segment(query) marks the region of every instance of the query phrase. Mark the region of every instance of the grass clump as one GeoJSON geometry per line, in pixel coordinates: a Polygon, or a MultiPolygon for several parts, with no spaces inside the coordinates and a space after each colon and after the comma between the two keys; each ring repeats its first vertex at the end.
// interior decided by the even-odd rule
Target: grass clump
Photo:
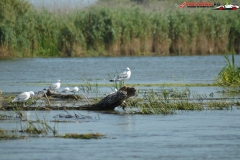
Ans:
{"type": "Polygon", "coordinates": [[[21,139],[24,137],[20,137],[14,134],[10,133],[10,131],[5,130],[1,128],[0,129],[0,140],[4,140],[15,139],[21,139]]]}
{"type": "Polygon", "coordinates": [[[224,58],[225,58],[227,62],[226,66],[222,69],[217,78],[215,83],[216,83],[223,86],[240,86],[240,66],[235,65],[234,54],[232,54],[231,59],[231,61],[228,56],[229,55],[225,55],[224,58]]]}
{"type": "Polygon", "coordinates": [[[131,107],[130,113],[135,114],[161,114],[165,115],[170,114],[175,114],[177,110],[203,110],[204,108],[199,103],[195,102],[189,100],[190,96],[190,91],[187,87],[186,89],[178,90],[179,89],[170,90],[162,89],[159,93],[152,90],[150,92],[146,93],[145,92],[143,96],[144,98],[142,101],[138,100],[133,100],[127,101],[129,107],[130,105],[131,107]]]}
{"type": "Polygon", "coordinates": [[[221,110],[228,109],[226,110],[231,109],[232,109],[232,103],[230,103],[226,101],[210,101],[207,105],[207,109],[214,110],[221,110]]]}
{"type": "Polygon", "coordinates": [[[91,133],[83,134],[69,133],[64,134],[66,135],[60,136],[58,137],[62,138],[66,138],[81,139],[101,139],[104,135],[100,133],[91,133]]]}

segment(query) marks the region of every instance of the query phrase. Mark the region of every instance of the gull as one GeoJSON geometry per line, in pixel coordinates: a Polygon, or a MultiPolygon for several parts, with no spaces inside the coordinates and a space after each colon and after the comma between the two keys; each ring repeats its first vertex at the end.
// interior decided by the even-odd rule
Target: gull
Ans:
{"type": "Polygon", "coordinates": [[[128,71],[125,71],[116,76],[114,79],[110,80],[110,82],[121,81],[123,81],[123,85],[124,84],[124,80],[126,80],[130,78],[131,74],[131,72],[129,68],[127,66],[126,70],[128,71]]]}
{"type": "Polygon", "coordinates": [[[61,92],[65,92],[63,93],[67,94],[65,93],[70,91],[69,87],[64,88],[61,92]]]}
{"type": "MultiPolygon", "coordinates": [[[[48,88],[49,89],[54,91],[60,88],[61,84],[60,82],[62,81],[60,80],[57,81],[59,82],[51,84],[48,88]]],[[[45,88],[44,90],[46,90],[45,88]]]]}
{"type": "Polygon", "coordinates": [[[73,92],[75,96],[75,92],[76,94],[79,90],[79,88],[78,87],[74,87],[70,92],[73,92]]]}
{"type": "Polygon", "coordinates": [[[20,94],[11,101],[14,102],[23,102],[23,107],[27,107],[25,106],[25,102],[32,96],[34,96],[34,92],[32,91],[28,91],[30,92],[24,92],[20,94]]]}

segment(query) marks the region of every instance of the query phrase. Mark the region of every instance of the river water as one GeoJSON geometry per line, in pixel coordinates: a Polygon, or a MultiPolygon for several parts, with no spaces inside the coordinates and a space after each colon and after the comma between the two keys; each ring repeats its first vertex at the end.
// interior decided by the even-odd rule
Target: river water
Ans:
{"type": "MultiPolygon", "coordinates": [[[[110,84],[109,79],[113,78],[116,74],[126,70],[126,66],[130,68],[132,73],[131,78],[125,82],[128,84],[147,84],[170,83],[213,83],[215,78],[221,70],[227,63],[223,56],[168,56],[164,57],[118,57],[86,58],[26,58],[22,59],[0,60],[0,89],[4,92],[16,92],[32,90],[36,92],[60,79],[63,85],[70,85],[81,84],[87,81],[91,83],[106,84],[110,84]]],[[[240,55],[235,55],[235,63],[240,65],[240,55]]]]}
{"type": "MultiPolygon", "coordinates": [[[[104,138],[96,140],[69,139],[42,137],[30,137],[26,139],[14,140],[0,140],[0,160],[11,159],[184,159],[182,160],[191,159],[239,159],[240,137],[240,110],[235,107],[231,110],[178,111],[175,115],[131,115],[119,108],[117,108],[113,113],[92,111],[76,111],[81,114],[92,118],[88,119],[69,119],[73,122],[65,123],[57,123],[57,129],[59,134],[72,133],[94,133],[98,132],[104,134],[104,138]]],[[[86,80],[92,83],[105,84],[109,84],[108,80],[117,72],[123,71],[127,67],[131,68],[132,74],[130,79],[126,81],[126,84],[144,84],[167,83],[213,83],[214,79],[226,64],[224,56],[174,56],[172,57],[136,57],[68,58],[31,58],[4,60],[0,60],[0,89],[3,93],[16,92],[32,90],[36,92],[59,79],[63,80],[62,84],[65,86],[77,85],[82,83],[86,80]]],[[[46,119],[50,126],[54,126],[54,115],[66,113],[62,111],[27,111],[24,113],[28,119],[35,119],[37,114],[40,119],[46,119]]],[[[0,128],[9,130],[14,129],[21,129],[21,125],[24,126],[24,122],[20,122],[18,118],[13,118],[12,120],[0,120],[0,128]]],[[[223,88],[218,87],[190,87],[191,90],[202,92],[214,92],[223,88]]],[[[235,63],[240,64],[240,57],[238,54],[235,58],[235,63]]],[[[110,90],[108,86],[102,89],[110,90]]],[[[69,111],[72,115],[75,111],[69,111]]],[[[142,89],[152,89],[150,87],[142,89]]]]}

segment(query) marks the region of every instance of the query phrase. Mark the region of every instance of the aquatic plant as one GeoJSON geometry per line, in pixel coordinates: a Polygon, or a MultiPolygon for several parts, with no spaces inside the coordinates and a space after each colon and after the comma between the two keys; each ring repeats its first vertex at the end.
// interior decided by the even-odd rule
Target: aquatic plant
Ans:
{"type": "Polygon", "coordinates": [[[239,86],[240,84],[240,66],[235,65],[235,63],[234,54],[232,53],[231,57],[231,61],[228,56],[229,55],[225,55],[224,57],[227,62],[226,66],[220,71],[219,75],[216,79],[216,80],[215,84],[216,83],[220,85],[227,86],[239,86]]]}
{"type": "Polygon", "coordinates": [[[85,81],[84,79],[83,84],[80,85],[80,90],[82,90],[82,92],[87,93],[96,93],[97,96],[99,92],[100,94],[99,86],[97,82],[94,84],[93,84],[86,80],[85,81]]]}
{"type": "Polygon", "coordinates": [[[12,139],[10,140],[17,139],[21,139],[25,137],[17,136],[17,135],[12,133],[12,132],[5,130],[1,128],[0,129],[0,140],[8,140],[12,139]]]}
{"type": "Polygon", "coordinates": [[[139,94],[140,97],[142,96],[143,98],[132,98],[127,100],[126,102],[129,109],[128,112],[131,114],[161,114],[165,115],[170,114],[174,114],[178,112],[179,111],[191,111],[195,110],[199,111],[204,110],[215,110],[232,109],[232,105],[237,105],[238,103],[226,101],[226,99],[212,99],[207,97],[206,94],[200,94],[193,92],[190,91],[189,88],[182,88],[182,90],[176,89],[168,89],[162,88],[160,92],[157,92],[153,90],[149,90],[148,92],[144,92],[143,95],[139,94]]]}
{"type": "Polygon", "coordinates": [[[207,109],[214,110],[225,110],[223,109],[229,110],[227,109],[232,109],[233,102],[232,104],[232,102],[228,102],[223,100],[220,100],[216,101],[211,101],[208,103],[207,104],[207,109]]]}

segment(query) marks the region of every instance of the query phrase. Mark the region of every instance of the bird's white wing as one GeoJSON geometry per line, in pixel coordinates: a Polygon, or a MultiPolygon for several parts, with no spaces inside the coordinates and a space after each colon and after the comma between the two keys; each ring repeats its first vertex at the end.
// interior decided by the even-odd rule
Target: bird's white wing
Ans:
{"type": "Polygon", "coordinates": [[[54,83],[56,84],[52,84],[50,87],[50,89],[54,89],[58,87],[58,83],[54,83]]]}
{"type": "Polygon", "coordinates": [[[15,98],[14,99],[13,101],[20,101],[18,102],[23,101],[24,101],[28,99],[29,99],[30,96],[31,95],[26,92],[24,92],[20,94],[15,98]]]}
{"type": "Polygon", "coordinates": [[[124,72],[119,74],[119,75],[115,77],[115,80],[119,80],[124,79],[128,77],[128,75],[126,71],[124,71],[124,72]]]}

